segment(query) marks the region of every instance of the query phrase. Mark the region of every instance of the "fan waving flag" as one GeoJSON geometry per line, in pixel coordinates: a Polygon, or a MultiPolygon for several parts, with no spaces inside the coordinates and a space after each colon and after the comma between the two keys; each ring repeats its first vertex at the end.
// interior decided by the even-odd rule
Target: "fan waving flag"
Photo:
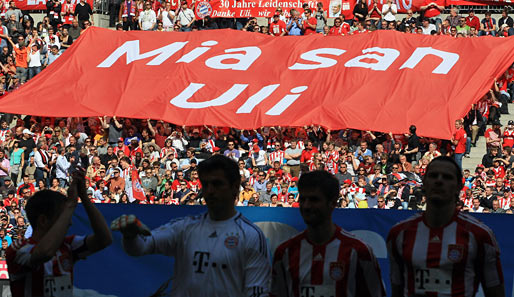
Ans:
{"type": "Polygon", "coordinates": [[[1,99],[0,112],[41,116],[69,117],[110,116],[163,120],[180,125],[209,125],[251,129],[267,126],[293,126],[320,125],[332,130],[347,128],[396,133],[406,133],[410,125],[416,125],[419,136],[450,139],[455,131],[454,122],[465,115],[472,105],[487,93],[495,79],[508,69],[514,60],[514,38],[452,38],[448,36],[429,36],[381,30],[366,34],[324,37],[320,34],[298,37],[275,37],[248,32],[229,30],[213,30],[183,33],[134,31],[122,32],[99,28],[89,28],[60,58],[18,90],[1,99]],[[62,87],[55,88],[55,81],[59,81],[62,87]]]}
{"type": "Polygon", "coordinates": [[[144,201],[146,198],[141,182],[138,172],[136,168],[133,168],[131,172],[132,192],[132,197],[135,199],[144,201]]]}

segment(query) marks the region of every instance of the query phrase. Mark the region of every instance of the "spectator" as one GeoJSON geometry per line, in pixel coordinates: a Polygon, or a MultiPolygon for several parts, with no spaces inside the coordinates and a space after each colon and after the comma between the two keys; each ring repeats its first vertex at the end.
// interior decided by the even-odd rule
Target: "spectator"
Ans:
{"type": "Polygon", "coordinates": [[[270,22],[270,30],[269,30],[273,36],[284,36],[287,34],[286,25],[284,22],[285,21],[280,20],[280,14],[276,12],[273,17],[272,20],[272,22],[270,22]]]}
{"type": "MultiPolygon", "coordinates": [[[[435,24],[436,29],[434,30],[438,31],[441,26],[442,22],[441,18],[439,17],[442,12],[443,12],[445,8],[444,5],[444,1],[440,0],[432,1],[434,0],[425,0],[424,5],[421,6],[420,9],[423,14],[424,18],[428,19],[431,24],[435,24]]],[[[426,34],[425,31],[424,34],[426,34]]]]}
{"type": "Polygon", "coordinates": [[[23,18],[23,14],[21,11],[17,6],[16,8],[16,2],[14,1],[10,1],[9,4],[9,6],[6,12],[5,13],[5,18],[9,20],[13,19],[12,18],[11,15],[14,15],[14,18],[16,22],[21,22],[19,21],[23,18]]]}
{"type": "MultiPolygon", "coordinates": [[[[381,24],[380,20],[382,19],[382,9],[381,4],[378,3],[378,0],[373,0],[373,4],[369,8],[368,14],[368,18],[371,22],[371,23],[375,28],[380,29],[381,27],[380,23],[381,24]]],[[[412,11],[410,11],[410,16],[412,16],[412,11]]]]}
{"type": "Polygon", "coordinates": [[[146,2],[144,11],[141,12],[139,16],[139,27],[144,31],[149,31],[153,30],[156,24],[156,14],[154,10],[152,10],[152,6],[150,2],[146,2]]]}
{"type": "Polygon", "coordinates": [[[387,21],[388,23],[388,25],[394,22],[396,22],[397,6],[398,5],[394,4],[392,0],[387,0],[387,3],[383,4],[382,9],[383,20],[387,21]]]}
{"type": "Polygon", "coordinates": [[[120,9],[119,11],[118,22],[122,22],[124,32],[125,31],[132,30],[136,30],[137,26],[136,14],[137,16],[136,3],[132,0],[126,0],[122,2],[121,3],[120,9]]]}
{"type": "Polygon", "coordinates": [[[457,26],[456,27],[458,33],[461,33],[467,36],[468,35],[470,34],[470,28],[466,23],[466,19],[462,17],[461,17],[459,21],[459,25],[457,26]]]}
{"type": "Polygon", "coordinates": [[[456,162],[459,166],[461,169],[462,167],[462,159],[465,153],[466,149],[466,144],[467,138],[466,133],[463,127],[463,121],[459,119],[455,123],[456,132],[455,133],[452,139],[452,144],[456,146],[455,151],[454,157],[456,162]]]}
{"type": "Polygon", "coordinates": [[[84,0],[80,0],[80,1],[75,7],[74,16],[77,17],[78,23],[79,24],[81,28],[85,29],[86,27],[86,22],[92,24],[93,20],[90,21],[90,16],[92,16],[93,12],[91,7],[89,3],[88,3],[84,0]]]}
{"type": "Polygon", "coordinates": [[[323,4],[322,2],[318,2],[317,5],[317,9],[315,14],[316,22],[316,33],[323,33],[325,28],[327,24],[327,13],[323,8],[323,4]]]}
{"type": "Polygon", "coordinates": [[[343,21],[340,17],[336,17],[334,21],[334,26],[330,29],[329,34],[331,36],[338,36],[336,35],[343,36],[349,34],[350,30],[350,25],[348,25],[348,23],[343,22],[343,21]]]}
{"type": "Polygon", "coordinates": [[[505,24],[508,26],[506,27],[513,28],[514,26],[514,22],[513,18],[508,15],[508,11],[509,10],[506,9],[502,10],[502,14],[501,18],[498,21],[498,27],[503,27],[501,26],[505,24]]]}
{"type": "Polygon", "coordinates": [[[288,35],[294,36],[298,36],[303,35],[303,31],[304,31],[302,19],[300,18],[300,14],[296,9],[292,9],[290,10],[291,18],[286,28],[288,35]]]}
{"type": "Polygon", "coordinates": [[[466,18],[466,24],[471,28],[475,28],[476,32],[480,30],[480,21],[477,16],[476,18],[473,8],[469,10],[469,14],[466,18]]]}
{"type": "Polygon", "coordinates": [[[437,31],[437,29],[435,25],[429,22],[431,21],[427,18],[424,18],[423,21],[423,26],[421,27],[422,31],[422,34],[426,35],[430,35],[432,32],[433,31],[437,31]]]}
{"type": "Polygon", "coordinates": [[[463,17],[459,16],[456,8],[452,8],[450,9],[450,13],[447,17],[446,20],[448,20],[451,27],[452,26],[457,26],[459,25],[462,18],[463,17]]]}
{"type": "Polygon", "coordinates": [[[353,14],[355,17],[356,21],[360,22],[364,22],[365,21],[368,14],[368,9],[367,2],[365,1],[360,1],[354,6],[353,10],[353,14]]]}
{"type": "Polygon", "coordinates": [[[193,11],[189,8],[188,9],[188,5],[187,1],[182,1],[181,6],[177,14],[176,23],[180,24],[180,31],[185,32],[191,31],[191,27],[195,20],[195,16],[193,11]]]}
{"type": "Polygon", "coordinates": [[[163,29],[166,31],[171,31],[172,28],[175,20],[175,13],[171,8],[171,2],[166,2],[164,7],[161,7],[159,10],[158,18],[162,23],[163,29]]]}
{"type": "Polygon", "coordinates": [[[29,80],[33,78],[35,76],[40,73],[41,69],[41,54],[40,49],[36,43],[35,44],[35,40],[33,40],[31,44],[28,45],[30,49],[28,53],[28,78],[29,80]]]}
{"type": "Polygon", "coordinates": [[[306,18],[303,24],[304,31],[303,35],[308,35],[315,34],[316,32],[317,25],[317,21],[316,17],[313,17],[312,14],[312,10],[309,8],[308,7],[305,11],[305,18],[306,18]]]}
{"type": "Polygon", "coordinates": [[[81,33],[81,28],[80,28],[78,20],[74,18],[74,19],[71,26],[68,30],[69,34],[73,40],[77,40],[81,33]]]}
{"type": "Polygon", "coordinates": [[[496,20],[491,17],[491,12],[487,11],[485,14],[485,18],[481,21],[480,31],[479,35],[482,36],[496,36],[497,27],[496,26],[496,20]]]}

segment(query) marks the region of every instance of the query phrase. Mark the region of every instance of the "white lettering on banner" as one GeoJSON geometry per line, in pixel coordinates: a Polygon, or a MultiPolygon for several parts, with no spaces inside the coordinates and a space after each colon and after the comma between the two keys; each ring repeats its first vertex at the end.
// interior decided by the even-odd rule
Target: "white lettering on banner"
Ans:
{"type": "Polygon", "coordinates": [[[188,42],[176,42],[149,52],[142,54],[140,54],[139,40],[132,41],[127,41],[96,67],[103,68],[108,68],[112,66],[120,57],[126,54],[126,63],[127,65],[134,61],[156,56],[149,62],[145,65],[159,65],[169,58],[174,54],[184,47],[188,42]]]}
{"type": "Polygon", "coordinates": [[[184,62],[185,63],[189,63],[193,61],[200,56],[205,53],[211,48],[206,46],[213,46],[218,44],[218,42],[216,41],[207,41],[202,43],[202,47],[198,47],[194,49],[190,52],[181,57],[176,63],[184,62]]]}
{"type": "Polygon", "coordinates": [[[27,5],[46,5],[46,0],[27,0],[27,5]]]}
{"type": "MultiPolygon", "coordinates": [[[[188,100],[199,90],[205,86],[205,84],[195,83],[191,83],[178,95],[170,100],[170,104],[174,105],[181,108],[190,109],[198,109],[224,105],[231,102],[247,88],[248,84],[235,84],[228,90],[217,98],[199,102],[189,102],[188,100]]],[[[252,96],[248,98],[244,104],[238,109],[236,113],[250,113],[256,105],[257,105],[274,92],[280,85],[278,84],[273,84],[264,87],[252,96]]],[[[285,96],[276,104],[272,108],[265,113],[268,115],[280,115],[284,111],[300,97],[301,93],[307,89],[307,86],[298,86],[289,91],[294,94],[288,94],[285,96]]]]}
{"type": "Polygon", "coordinates": [[[226,104],[230,102],[244,91],[249,84],[235,84],[227,91],[221,95],[217,98],[208,101],[198,102],[188,102],[189,99],[199,90],[205,86],[205,84],[194,83],[190,83],[190,85],[177,96],[169,101],[170,103],[178,107],[185,108],[193,109],[197,109],[209,107],[214,106],[220,106],[226,104]]]}
{"type": "Polygon", "coordinates": [[[430,55],[434,55],[439,57],[443,60],[431,73],[438,74],[447,74],[453,67],[459,59],[459,55],[455,53],[452,53],[438,50],[431,47],[420,47],[422,48],[417,48],[409,58],[399,69],[408,68],[413,69],[425,56],[430,55]]]}
{"type": "Polygon", "coordinates": [[[398,50],[387,48],[374,47],[361,50],[365,55],[358,56],[346,62],[345,65],[347,67],[359,67],[373,69],[371,70],[383,71],[387,70],[390,65],[397,59],[400,54],[398,50]],[[373,59],[379,61],[376,63],[372,63],[362,62],[361,59],[373,59]],[[365,54],[370,52],[377,52],[383,54],[382,56],[375,54],[365,54]]]}
{"type": "Polygon", "coordinates": [[[318,49],[312,50],[305,53],[301,54],[300,58],[308,61],[317,63],[319,64],[304,64],[298,62],[288,68],[291,70],[310,70],[322,68],[328,68],[333,66],[337,64],[337,60],[329,58],[318,56],[319,54],[332,55],[339,56],[346,52],[345,50],[333,48],[322,48],[318,49]]]}
{"type": "Polygon", "coordinates": [[[235,48],[225,50],[225,53],[244,52],[246,54],[228,54],[215,56],[205,61],[205,65],[211,68],[216,69],[224,69],[241,70],[245,71],[253,64],[261,54],[261,49],[254,46],[249,47],[235,48]],[[222,63],[222,61],[227,60],[232,60],[233,58],[240,61],[236,63],[222,63]]]}
{"type": "Polygon", "coordinates": [[[268,111],[267,110],[266,115],[279,115],[300,97],[301,94],[297,94],[306,91],[308,87],[306,86],[301,86],[293,88],[289,91],[292,93],[296,93],[294,94],[289,94],[285,96],[273,107],[268,111]]]}
{"type": "MultiPolygon", "coordinates": [[[[96,67],[103,68],[109,68],[125,54],[127,65],[135,61],[153,57],[146,65],[154,66],[160,65],[184,47],[189,42],[175,42],[160,48],[141,54],[139,40],[127,41],[115,50],[103,61],[96,67]]],[[[262,52],[258,46],[224,49],[225,54],[210,57],[205,61],[205,65],[213,69],[246,71],[260,56],[262,52]],[[222,63],[228,59],[231,63],[222,63]]],[[[401,53],[397,49],[373,47],[362,50],[363,55],[352,58],[345,63],[344,67],[357,67],[366,68],[377,71],[384,71],[388,69],[401,53]],[[377,61],[373,63],[361,61],[365,59],[372,59],[377,61]]],[[[425,56],[432,55],[439,57],[443,61],[431,72],[435,74],[446,74],[453,68],[460,58],[458,54],[439,50],[429,47],[420,47],[415,49],[411,56],[399,69],[407,68],[414,69],[425,56]]],[[[332,55],[339,56],[346,52],[346,50],[334,48],[319,48],[301,54],[300,58],[306,61],[313,62],[318,64],[308,64],[297,62],[287,69],[292,70],[312,70],[322,68],[329,68],[337,64],[337,60],[318,55],[332,55]]],[[[210,40],[201,43],[201,46],[195,48],[179,58],[175,63],[188,63],[192,62],[209,51],[213,45],[217,45],[218,41],[210,40]]]]}
{"type": "MultiPolygon", "coordinates": [[[[27,0],[26,4],[28,5],[26,6],[37,5],[46,5],[47,1],[45,0],[27,0]]],[[[72,4],[77,4],[81,1],[79,0],[72,0],[71,3],[72,4]]],[[[67,0],[60,0],[59,2],[62,4],[67,0]]]]}
{"type": "Polygon", "coordinates": [[[275,84],[267,86],[264,87],[259,91],[250,97],[248,99],[236,112],[237,113],[251,113],[254,107],[256,106],[274,92],[280,85],[281,84],[275,84]]]}

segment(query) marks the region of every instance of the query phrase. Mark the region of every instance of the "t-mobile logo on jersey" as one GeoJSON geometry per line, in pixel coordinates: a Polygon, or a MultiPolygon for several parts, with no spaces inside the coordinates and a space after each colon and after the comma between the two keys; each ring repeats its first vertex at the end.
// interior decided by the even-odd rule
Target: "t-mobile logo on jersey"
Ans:
{"type": "Polygon", "coordinates": [[[214,262],[209,263],[210,253],[208,252],[199,251],[195,251],[194,254],[194,259],[193,264],[196,268],[195,273],[205,273],[206,269],[209,265],[214,268],[219,267],[221,267],[221,269],[226,269],[228,265],[224,264],[218,265],[218,263],[214,262]]]}
{"type": "Polygon", "coordinates": [[[205,266],[206,267],[208,267],[209,264],[208,261],[210,257],[210,253],[208,252],[195,251],[194,256],[193,266],[197,267],[196,268],[195,272],[198,273],[204,273],[205,271],[201,269],[205,266]]]}

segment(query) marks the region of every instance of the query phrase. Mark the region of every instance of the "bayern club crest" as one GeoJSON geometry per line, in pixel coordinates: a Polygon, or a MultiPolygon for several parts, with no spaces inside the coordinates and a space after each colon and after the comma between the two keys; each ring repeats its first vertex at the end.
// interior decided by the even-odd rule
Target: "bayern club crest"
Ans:
{"type": "Polygon", "coordinates": [[[330,278],[334,280],[335,281],[339,281],[343,279],[344,275],[344,264],[336,262],[331,262],[330,264],[330,268],[329,272],[330,278]]]}
{"type": "Polygon", "coordinates": [[[227,248],[231,249],[237,247],[239,242],[239,238],[236,236],[229,236],[225,239],[224,243],[227,248]]]}
{"type": "Polygon", "coordinates": [[[448,245],[448,251],[447,256],[448,254],[448,260],[454,263],[460,262],[463,258],[464,252],[464,246],[462,245],[458,245],[454,244],[452,245],[448,245]]]}
{"type": "Polygon", "coordinates": [[[212,11],[212,7],[209,2],[205,1],[201,1],[197,3],[196,8],[196,14],[198,17],[202,19],[206,17],[206,16],[210,16],[212,11]]]}

